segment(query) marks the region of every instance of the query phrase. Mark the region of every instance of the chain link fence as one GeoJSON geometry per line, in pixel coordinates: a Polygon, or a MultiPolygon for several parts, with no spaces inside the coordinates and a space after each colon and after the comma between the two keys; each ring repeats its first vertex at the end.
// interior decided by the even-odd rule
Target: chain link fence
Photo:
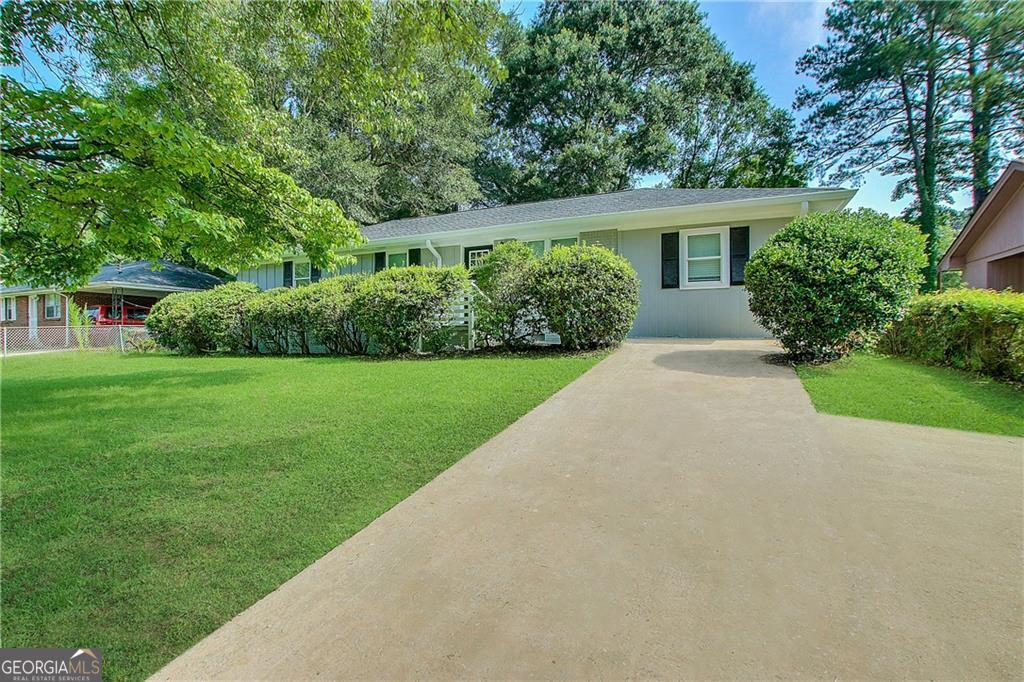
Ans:
{"type": "Polygon", "coordinates": [[[150,338],[145,326],[107,326],[95,325],[89,327],[75,326],[3,327],[0,331],[2,335],[2,350],[3,356],[31,353],[76,350],[115,350],[123,352],[134,350],[150,338]]]}

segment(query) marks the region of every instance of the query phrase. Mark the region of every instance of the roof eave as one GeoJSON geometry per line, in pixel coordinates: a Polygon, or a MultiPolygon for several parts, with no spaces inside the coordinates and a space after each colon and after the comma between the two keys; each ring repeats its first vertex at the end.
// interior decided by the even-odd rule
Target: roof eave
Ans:
{"type": "MultiPolygon", "coordinates": [[[[487,226],[419,233],[394,237],[368,238],[368,244],[383,246],[427,239],[443,239],[456,238],[472,234],[483,234],[515,227],[554,227],[567,224],[586,224],[600,221],[609,217],[633,217],[644,216],[654,218],[662,216],[670,218],[681,218],[711,211],[726,211],[737,208],[784,206],[790,204],[799,207],[802,203],[839,202],[839,208],[845,207],[856,193],[857,189],[839,189],[827,191],[817,191],[769,197],[760,197],[721,202],[715,202],[676,206],[601,213],[589,215],[531,221],[510,222],[487,226]]],[[[646,229],[643,225],[635,227],[622,227],[618,229],[646,229]]]]}
{"type": "Polygon", "coordinates": [[[978,225],[983,223],[986,225],[1002,210],[1001,206],[991,217],[989,213],[1003,191],[1009,191],[1014,192],[1024,186],[1024,162],[1018,161],[1011,161],[1004,170],[982,203],[973,214],[940,260],[939,270],[955,269],[963,267],[968,251],[980,235],[978,225]]]}

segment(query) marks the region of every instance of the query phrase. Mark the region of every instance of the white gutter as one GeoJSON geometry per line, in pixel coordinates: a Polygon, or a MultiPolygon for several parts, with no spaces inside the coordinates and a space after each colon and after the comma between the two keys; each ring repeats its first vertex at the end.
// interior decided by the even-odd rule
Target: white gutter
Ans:
{"type": "MultiPolygon", "coordinates": [[[[798,208],[791,215],[804,215],[803,210],[809,210],[812,203],[842,200],[841,208],[857,193],[857,189],[837,189],[825,191],[805,192],[768,197],[755,197],[729,201],[640,209],[528,221],[513,221],[491,225],[365,240],[363,244],[339,251],[346,254],[365,253],[388,249],[388,247],[410,245],[433,239],[457,242],[470,235],[483,235],[508,229],[525,227],[544,228],[565,226],[577,231],[611,217],[625,217],[629,216],[657,218],[662,217],[669,222],[711,211],[719,211],[752,207],[762,207],[794,205],[798,208]]],[[[281,261],[267,260],[259,264],[273,264],[281,261]]],[[[641,229],[619,226],[617,230],[641,229]]],[[[434,247],[430,246],[431,253],[436,254],[434,247]]]]}
{"type": "Polygon", "coordinates": [[[560,225],[585,226],[589,222],[615,217],[636,216],[648,216],[655,217],[663,215],[677,217],[709,211],[716,211],[753,206],[776,206],[790,204],[810,204],[810,202],[844,200],[844,206],[858,191],[854,189],[841,189],[837,190],[766,197],[760,197],[730,201],[641,209],[529,221],[513,221],[491,225],[376,239],[368,239],[363,248],[373,249],[377,247],[395,244],[401,244],[428,238],[438,238],[461,237],[470,234],[484,234],[506,228],[536,226],[552,227],[560,225]]]}
{"type": "Polygon", "coordinates": [[[436,250],[432,244],[430,239],[428,239],[424,242],[426,247],[435,258],[436,263],[437,267],[441,267],[443,264],[443,260],[441,254],[436,250]]]}

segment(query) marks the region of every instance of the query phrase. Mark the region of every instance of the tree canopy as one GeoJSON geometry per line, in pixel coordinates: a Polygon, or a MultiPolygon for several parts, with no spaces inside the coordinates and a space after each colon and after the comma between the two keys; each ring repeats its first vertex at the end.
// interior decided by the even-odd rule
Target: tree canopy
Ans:
{"type": "Polygon", "coordinates": [[[486,142],[475,173],[488,203],[508,203],[623,189],[645,174],[666,173],[677,183],[689,186],[783,185],[800,184],[806,174],[795,161],[791,118],[771,106],[754,82],[750,65],[736,63],[708,28],[695,2],[681,0],[624,2],[597,0],[587,3],[546,1],[533,24],[525,28],[511,20],[498,40],[507,78],[496,85],[488,107],[494,130],[486,142]]]}
{"type": "Polygon", "coordinates": [[[829,33],[826,43],[811,48],[798,62],[798,69],[816,80],[816,87],[801,90],[796,105],[810,111],[803,128],[803,150],[821,173],[837,181],[855,180],[871,169],[899,177],[893,199],[912,194],[926,244],[925,288],[935,287],[939,254],[938,211],[956,189],[973,188],[977,204],[991,186],[997,158],[1024,150],[1024,56],[1024,4],[997,0],[936,2],[864,0],[841,0],[828,9],[825,25],[829,33]]]}
{"type": "Polygon", "coordinates": [[[37,87],[3,74],[3,200],[0,206],[0,237],[4,243],[0,275],[6,282],[49,284],[85,281],[103,262],[114,259],[192,258],[211,266],[234,269],[284,251],[301,250],[322,267],[338,260],[337,249],[360,242],[359,229],[327,191],[316,197],[287,172],[302,162],[301,127],[295,123],[307,109],[324,102],[345,115],[345,124],[372,139],[402,139],[403,127],[422,104],[425,61],[417,59],[417,51],[433,51],[446,66],[430,73],[470,73],[489,64],[480,6],[466,3],[276,2],[145,2],[92,3],[11,1],[0,8],[0,54],[6,67],[50,73],[37,87]]]}

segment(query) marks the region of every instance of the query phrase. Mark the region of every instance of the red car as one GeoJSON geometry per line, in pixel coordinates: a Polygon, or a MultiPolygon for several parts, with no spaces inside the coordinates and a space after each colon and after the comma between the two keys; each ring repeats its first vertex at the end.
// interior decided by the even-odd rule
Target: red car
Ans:
{"type": "Polygon", "coordinates": [[[120,317],[113,317],[114,310],[113,306],[107,305],[100,305],[87,307],[87,313],[92,319],[94,324],[101,325],[117,325],[140,326],[144,325],[150,309],[142,306],[128,305],[123,305],[120,317]]]}

